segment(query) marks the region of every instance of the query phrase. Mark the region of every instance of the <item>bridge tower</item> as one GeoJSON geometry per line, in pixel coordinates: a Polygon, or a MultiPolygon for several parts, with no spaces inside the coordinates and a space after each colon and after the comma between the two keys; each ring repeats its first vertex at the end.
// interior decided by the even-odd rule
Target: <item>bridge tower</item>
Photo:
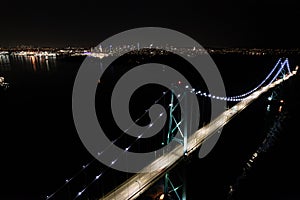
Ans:
{"type": "MultiPolygon", "coordinates": [[[[169,124],[167,137],[166,144],[167,145],[173,140],[180,143],[183,147],[183,155],[186,156],[187,154],[187,133],[188,129],[187,110],[188,106],[187,105],[187,94],[186,90],[183,94],[184,105],[184,109],[182,113],[181,119],[178,123],[173,113],[179,104],[175,105],[174,104],[174,93],[172,90],[171,97],[171,101],[169,105],[169,124]],[[174,137],[174,132],[179,130],[181,138],[174,137]],[[183,128],[179,125],[183,124],[183,128]],[[175,127],[173,127],[173,122],[175,125],[175,127]]],[[[178,200],[186,200],[186,181],[185,168],[183,168],[182,177],[183,177],[182,181],[182,185],[178,186],[175,186],[172,182],[170,178],[170,174],[167,172],[164,177],[164,196],[167,196],[170,192],[174,192],[178,200]],[[178,189],[180,189],[181,187],[181,195],[179,194],[178,189]],[[169,189],[170,188],[173,190],[169,191],[169,189]]]]}
{"type": "MultiPolygon", "coordinates": [[[[283,61],[280,62],[281,66],[275,77],[279,79],[285,79],[287,75],[291,74],[292,73],[290,67],[288,58],[287,58],[283,61]]],[[[274,101],[278,100],[279,95],[280,97],[279,91],[281,87],[281,85],[280,83],[277,87],[272,90],[271,95],[268,97],[268,101],[274,101]]],[[[268,107],[269,109],[269,104],[268,107]]],[[[269,111],[268,108],[267,110],[269,111]]]]}

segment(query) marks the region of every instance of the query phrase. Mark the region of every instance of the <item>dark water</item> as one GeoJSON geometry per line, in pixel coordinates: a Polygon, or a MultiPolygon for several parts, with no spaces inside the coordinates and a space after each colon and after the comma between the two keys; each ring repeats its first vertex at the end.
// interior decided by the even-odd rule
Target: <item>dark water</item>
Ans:
{"type": "MultiPolygon", "coordinates": [[[[0,143],[1,157],[1,182],[0,199],[41,199],[55,191],[69,178],[82,168],[82,166],[92,159],[82,144],[76,132],[73,122],[71,105],[73,81],[84,57],[60,58],[46,60],[29,57],[1,57],[0,58],[0,76],[4,76],[10,84],[9,90],[0,95],[0,131],[2,138],[0,143]]],[[[265,136],[266,95],[251,105],[224,128],[221,138],[213,151],[205,158],[200,161],[195,154],[185,166],[187,173],[187,189],[188,199],[225,199],[230,186],[240,174],[243,164],[251,155],[261,143],[265,136]]],[[[290,118],[278,143],[257,164],[241,185],[239,189],[238,199],[300,199],[300,195],[296,184],[299,180],[299,150],[298,139],[299,87],[299,77],[292,82],[287,83],[282,96],[286,100],[290,118]]],[[[270,57],[225,55],[213,57],[222,74],[228,95],[234,95],[251,89],[264,78],[276,62],[278,58],[270,57]]],[[[104,187],[110,183],[117,184],[119,178],[125,178],[110,174],[110,182],[105,181],[97,184],[94,189],[104,193],[104,187]]],[[[75,185],[69,188],[71,196],[80,191],[82,186],[75,185]]],[[[292,67],[299,63],[299,58],[290,58],[292,67]]],[[[90,175],[84,175],[86,177],[79,179],[79,185],[88,180],[90,175]]],[[[97,174],[97,163],[90,173],[97,174]]],[[[174,174],[174,180],[178,179],[174,174]]]]}

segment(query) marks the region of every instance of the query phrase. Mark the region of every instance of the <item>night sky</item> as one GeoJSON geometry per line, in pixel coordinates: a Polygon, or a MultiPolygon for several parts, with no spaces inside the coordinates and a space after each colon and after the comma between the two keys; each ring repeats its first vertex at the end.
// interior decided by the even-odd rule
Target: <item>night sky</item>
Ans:
{"type": "Polygon", "coordinates": [[[108,37],[119,32],[132,28],[147,26],[156,26],[174,29],[184,33],[192,37],[205,47],[273,47],[300,47],[300,42],[298,29],[300,16],[300,7],[296,0],[273,1],[269,0],[235,1],[231,0],[223,1],[212,0],[208,1],[140,1],[136,0],[126,1],[66,1],[48,0],[46,1],[3,1],[0,6],[1,10],[0,46],[6,46],[27,45],[61,47],[66,46],[95,46],[108,37]]]}

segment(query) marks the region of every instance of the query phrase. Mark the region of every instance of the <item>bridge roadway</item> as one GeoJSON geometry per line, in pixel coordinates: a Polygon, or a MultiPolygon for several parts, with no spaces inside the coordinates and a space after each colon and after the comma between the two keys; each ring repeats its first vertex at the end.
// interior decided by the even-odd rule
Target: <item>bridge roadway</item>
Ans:
{"type": "MultiPolygon", "coordinates": [[[[175,166],[180,160],[184,158],[182,145],[179,145],[171,151],[161,156],[155,160],[144,169],[145,173],[141,172],[134,175],[122,184],[112,191],[100,199],[102,200],[129,200],[135,199],[141,194],[145,191],[168,171],[175,166]],[[160,169],[152,172],[145,172],[146,171],[152,171],[151,168],[160,169]]],[[[250,95],[229,109],[225,111],[205,126],[198,130],[188,138],[187,149],[187,156],[198,148],[205,140],[207,138],[215,133],[221,128],[225,125],[235,116],[245,108],[262,94],[284,81],[288,79],[296,73],[294,70],[293,72],[281,79],[275,81],[271,84],[261,88],[250,95]]]]}

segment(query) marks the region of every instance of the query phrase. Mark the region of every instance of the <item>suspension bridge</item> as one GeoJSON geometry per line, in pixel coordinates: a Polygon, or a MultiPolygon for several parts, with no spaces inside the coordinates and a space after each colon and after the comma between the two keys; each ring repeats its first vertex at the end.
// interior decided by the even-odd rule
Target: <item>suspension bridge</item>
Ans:
{"type": "MultiPolygon", "coordinates": [[[[184,189],[183,187],[181,196],[178,194],[175,187],[168,176],[168,172],[184,159],[184,158],[189,156],[195,151],[209,138],[215,134],[232,119],[263,94],[279,85],[293,76],[297,73],[298,67],[293,70],[290,67],[288,58],[280,58],[266,77],[254,88],[244,93],[235,96],[223,97],[193,89],[194,88],[184,87],[184,91],[179,101],[183,100],[186,93],[192,93],[202,97],[221,101],[236,102],[236,104],[222,113],[208,124],[204,126],[188,137],[187,136],[187,130],[181,127],[180,125],[182,121],[177,122],[176,120],[172,118],[172,113],[177,105],[173,105],[173,94],[170,106],[170,122],[175,123],[175,127],[180,133],[181,138],[171,137],[174,130],[169,130],[168,137],[168,143],[172,140],[179,140],[178,145],[170,151],[158,156],[155,160],[138,173],[132,176],[120,185],[99,199],[102,200],[122,200],[135,199],[152,186],[158,180],[165,176],[165,190],[159,199],[165,199],[167,191],[167,187],[169,184],[179,200],[185,200],[186,198],[184,189]]],[[[93,183],[100,180],[106,170],[103,170],[89,183],[78,192],[73,199],[79,199],[93,183]]],[[[67,186],[76,176],[66,181],[57,191],[46,197],[47,200],[55,199],[56,194],[63,188],[67,186]]],[[[84,166],[84,167],[79,173],[85,170],[94,160],[84,166]]],[[[119,160],[116,157],[111,163],[111,167],[119,160]]],[[[129,150],[131,146],[123,150],[125,152],[129,150]]],[[[160,114],[157,120],[164,115],[160,114]]],[[[116,140],[112,142],[113,144],[116,140]]]]}

